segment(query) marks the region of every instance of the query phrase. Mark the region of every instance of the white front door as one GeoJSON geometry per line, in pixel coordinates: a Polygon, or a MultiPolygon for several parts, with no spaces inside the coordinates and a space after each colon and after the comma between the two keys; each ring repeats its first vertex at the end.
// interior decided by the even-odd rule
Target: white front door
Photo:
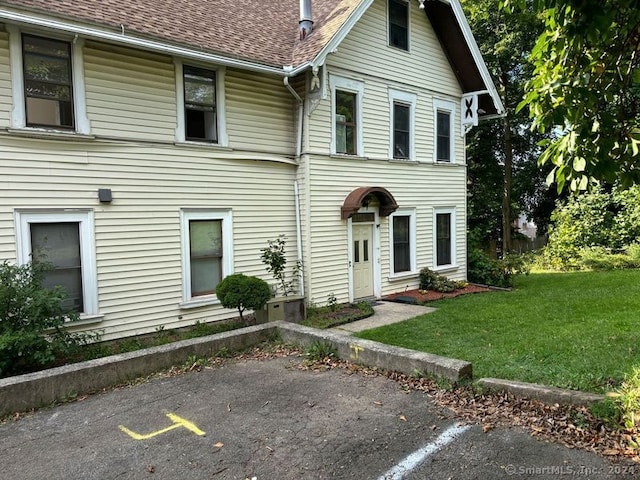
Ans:
{"type": "Polygon", "coordinates": [[[374,296],[374,286],[373,277],[374,273],[373,250],[373,224],[352,224],[352,233],[353,249],[352,253],[353,277],[353,295],[355,299],[374,296]]]}

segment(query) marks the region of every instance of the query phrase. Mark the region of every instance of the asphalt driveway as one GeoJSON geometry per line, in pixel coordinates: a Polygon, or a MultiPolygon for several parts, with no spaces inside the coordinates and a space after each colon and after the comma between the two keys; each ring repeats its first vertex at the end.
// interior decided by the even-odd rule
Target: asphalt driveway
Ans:
{"type": "Polygon", "coordinates": [[[19,421],[0,425],[2,445],[0,452],[0,479],[231,479],[284,480],[345,478],[370,479],[485,479],[516,478],[556,479],[560,476],[603,479],[631,476],[633,468],[612,464],[600,456],[536,440],[523,430],[497,428],[485,434],[479,426],[459,425],[451,413],[432,404],[424,393],[402,391],[396,382],[377,376],[369,377],[343,370],[312,371],[296,369],[297,357],[266,360],[231,360],[216,368],[160,379],[95,395],[79,401],[38,412],[19,421]]]}

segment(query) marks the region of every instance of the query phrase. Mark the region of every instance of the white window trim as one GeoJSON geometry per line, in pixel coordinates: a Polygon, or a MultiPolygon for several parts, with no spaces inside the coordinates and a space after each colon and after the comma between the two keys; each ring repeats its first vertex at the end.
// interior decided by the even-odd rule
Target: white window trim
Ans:
{"type": "Polygon", "coordinates": [[[188,308],[216,304],[220,303],[215,294],[192,297],[190,280],[191,276],[190,253],[189,221],[194,220],[222,220],[222,246],[223,250],[222,265],[222,279],[233,273],[233,233],[232,210],[194,210],[184,209],[180,211],[181,233],[181,241],[183,298],[183,302],[179,307],[188,308]]]}
{"type": "Polygon", "coordinates": [[[50,127],[26,127],[26,108],[24,94],[22,42],[22,34],[27,33],[42,37],[71,42],[71,60],[74,118],[76,134],[89,135],[91,130],[86,108],[86,97],[83,53],[84,39],[77,37],[73,39],[67,37],[53,36],[48,34],[24,32],[14,25],[6,25],[9,36],[10,62],[13,102],[13,109],[11,115],[11,127],[15,129],[23,129],[33,131],[69,133],[69,130],[50,127]]]}
{"type": "Polygon", "coordinates": [[[218,141],[214,143],[208,142],[204,142],[187,141],[185,129],[186,128],[184,94],[184,81],[183,70],[184,64],[182,60],[174,59],[175,73],[177,116],[175,138],[177,143],[191,143],[201,145],[207,145],[226,147],[228,146],[228,139],[226,127],[225,76],[227,68],[220,66],[213,67],[209,65],[203,65],[196,63],[187,62],[188,65],[212,71],[216,73],[216,109],[218,134],[218,141]]]}
{"type": "Polygon", "coordinates": [[[435,99],[433,101],[433,122],[434,126],[433,135],[433,162],[441,164],[452,164],[456,163],[455,144],[455,132],[454,128],[455,120],[455,115],[457,106],[455,102],[447,100],[435,99]],[[449,118],[450,136],[449,140],[450,144],[450,161],[439,161],[437,157],[437,145],[438,129],[437,116],[438,112],[449,113],[450,117],[449,118]]]}
{"type": "Polygon", "coordinates": [[[399,0],[400,3],[407,3],[407,50],[395,46],[391,44],[390,31],[389,5],[390,1],[387,0],[386,10],[387,30],[387,46],[392,48],[397,51],[409,53],[411,50],[411,17],[412,13],[411,6],[411,2],[407,0],[399,0]]]}
{"type": "Polygon", "coordinates": [[[415,150],[415,119],[417,99],[417,94],[406,92],[393,89],[389,89],[388,93],[389,101],[389,146],[388,155],[390,160],[405,161],[416,161],[415,150]],[[409,158],[407,159],[394,158],[394,103],[400,103],[408,105],[410,108],[410,123],[409,158]]]}
{"type": "Polygon", "coordinates": [[[397,279],[409,276],[414,276],[418,273],[417,270],[416,243],[417,238],[416,229],[416,209],[399,209],[388,216],[389,228],[389,256],[390,260],[389,269],[389,279],[397,279]],[[393,218],[396,216],[410,216],[410,230],[409,234],[410,248],[410,270],[396,273],[394,270],[394,251],[393,218]]]}
{"type": "Polygon", "coordinates": [[[433,270],[436,271],[449,270],[457,268],[456,249],[456,211],[455,207],[440,207],[434,208],[433,217],[433,270]],[[450,214],[450,226],[451,230],[450,234],[451,242],[451,264],[437,265],[437,214],[450,214]]]}
{"type": "Polygon", "coordinates": [[[331,97],[331,138],[330,149],[332,155],[343,155],[353,157],[353,155],[342,153],[337,153],[336,148],[336,127],[335,123],[336,109],[336,90],[350,92],[356,94],[356,133],[357,137],[356,148],[356,157],[364,157],[363,128],[363,110],[364,82],[334,75],[330,75],[331,97]]]}
{"type": "Polygon", "coordinates": [[[17,244],[18,264],[25,264],[31,262],[31,233],[29,225],[35,223],[48,223],[79,222],[80,251],[82,266],[81,272],[82,278],[84,311],[80,316],[80,320],[98,316],[98,295],[94,229],[94,214],[92,210],[73,210],[69,211],[55,210],[43,210],[39,211],[17,210],[15,214],[17,244]]]}

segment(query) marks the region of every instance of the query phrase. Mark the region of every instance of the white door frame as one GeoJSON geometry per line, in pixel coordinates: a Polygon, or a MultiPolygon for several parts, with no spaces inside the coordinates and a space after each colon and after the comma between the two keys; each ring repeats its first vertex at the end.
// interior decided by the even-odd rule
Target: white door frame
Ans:
{"type": "MultiPolygon", "coordinates": [[[[374,222],[370,224],[372,227],[372,237],[373,287],[374,296],[379,299],[381,295],[381,276],[380,253],[380,220],[378,207],[361,207],[357,213],[374,213],[374,222]]],[[[353,271],[354,267],[353,256],[353,232],[352,230],[353,224],[351,216],[347,221],[348,268],[349,298],[350,303],[354,301],[354,278],[353,271]]],[[[364,221],[362,224],[366,224],[364,221]]]]}

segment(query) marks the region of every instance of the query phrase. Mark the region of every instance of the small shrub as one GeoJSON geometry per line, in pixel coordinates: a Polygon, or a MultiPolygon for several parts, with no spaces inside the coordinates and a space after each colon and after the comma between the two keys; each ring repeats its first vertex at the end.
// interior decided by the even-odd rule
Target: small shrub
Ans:
{"type": "Polygon", "coordinates": [[[631,262],[637,267],[635,268],[640,268],[640,243],[633,243],[626,248],[626,253],[629,258],[630,262],[631,262]]]}
{"type": "Polygon", "coordinates": [[[578,251],[578,255],[577,268],[581,269],[602,270],[609,270],[633,268],[640,268],[640,248],[637,244],[633,244],[621,251],[612,251],[611,249],[599,246],[583,248],[578,251]]]}
{"type": "Polygon", "coordinates": [[[578,253],[579,257],[579,264],[582,269],[603,270],[609,270],[631,268],[634,266],[630,257],[623,253],[613,252],[603,247],[582,248],[578,253]]]}
{"type": "Polygon", "coordinates": [[[461,283],[455,281],[449,280],[445,277],[440,275],[425,267],[420,271],[419,278],[419,286],[420,290],[431,290],[444,293],[452,292],[461,287],[461,283]]]}
{"type": "Polygon", "coordinates": [[[209,363],[207,358],[201,357],[196,356],[198,355],[189,355],[186,360],[182,367],[186,371],[201,371],[203,367],[205,367],[209,363]]]}
{"type": "Polygon", "coordinates": [[[286,253],[286,236],[282,234],[275,240],[269,240],[267,247],[261,249],[261,260],[265,265],[268,272],[272,274],[277,283],[276,290],[281,289],[284,296],[295,293],[297,287],[298,277],[302,266],[300,261],[296,261],[292,269],[291,280],[287,280],[286,275],[286,266],[287,262],[286,253]]]}
{"type": "Polygon", "coordinates": [[[620,416],[618,408],[612,398],[608,397],[603,400],[592,404],[589,408],[590,412],[597,418],[601,420],[605,423],[615,428],[619,428],[619,418],[620,416]]]}
{"type": "Polygon", "coordinates": [[[50,265],[43,262],[33,262],[19,266],[4,261],[0,266],[0,377],[28,372],[51,364],[58,358],[65,358],[77,354],[81,347],[92,341],[98,340],[99,334],[71,334],[65,330],[64,325],[68,320],[76,320],[78,316],[77,312],[67,311],[62,306],[67,294],[60,286],[50,289],[43,287],[42,283],[47,272],[51,269],[50,265]]]}
{"type": "Polygon", "coordinates": [[[338,304],[337,299],[334,293],[331,293],[329,296],[327,301],[327,305],[331,311],[336,311],[338,308],[338,304]]]}
{"type": "Polygon", "coordinates": [[[468,256],[468,277],[471,282],[488,285],[506,288],[513,286],[514,276],[518,274],[529,274],[528,262],[523,255],[507,255],[502,259],[492,259],[480,249],[470,249],[468,256]]]}
{"type": "Polygon", "coordinates": [[[313,362],[320,361],[330,358],[337,358],[338,353],[336,347],[332,343],[325,341],[314,341],[306,350],[305,354],[307,359],[313,362]]]}
{"type": "Polygon", "coordinates": [[[612,402],[615,409],[615,414],[614,419],[618,427],[622,428],[634,435],[630,441],[630,446],[634,448],[639,448],[640,439],[638,435],[638,427],[640,427],[640,368],[634,367],[630,375],[628,375],[618,390],[607,394],[607,398],[612,402]]]}
{"type": "Polygon", "coordinates": [[[216,294],[222,305],[226,308],[237,308],[241,321],[244,321],[243,317],[243,313],[246,308],[254,310],[262,308],[271,296],[271,291],[268,284],[259,278],[238,273],[225,277],[218,285],[216,289],[216,294]]]}

